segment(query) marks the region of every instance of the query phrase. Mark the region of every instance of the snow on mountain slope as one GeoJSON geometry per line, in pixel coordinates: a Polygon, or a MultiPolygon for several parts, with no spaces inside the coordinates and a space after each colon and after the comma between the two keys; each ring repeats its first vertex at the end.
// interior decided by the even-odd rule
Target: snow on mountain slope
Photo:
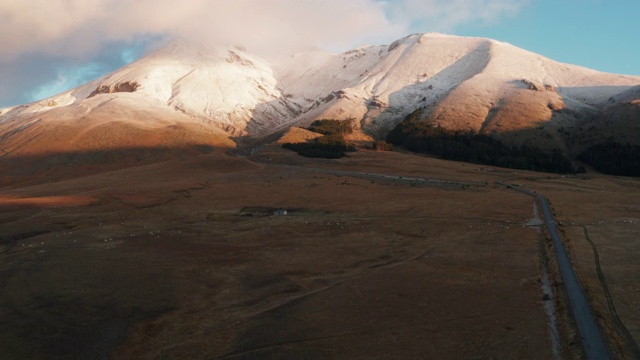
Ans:
{"type": "Polygon", "coordinates": [[[632,104],[640,104],[640,85],[638,85],[627,89],[609,98],[607,102],[607,107],[617,104],[623,103],[632,104]]]}
{"type": "Polygon", "coordinates": [[[216,127],[211,127],[204,123],[193,122],[189,116],[148,102],[144,95],[133,93],[123,93],[85,99],[80,106],[63,106],[29,116],[0,123],[0,157],[6,154],[14,156],[39,156],[45,154],[66,154],[142,148],[183,148],[196,145],[217,148],[229,148],[235,145],[228,139],[228,135],[216,127]]]}
{"type": "Polygon", "coordinates": [[[232,134],[254,133],[263,132],[274,125],[282,118],[289,118],[297,109],[290,104],[277,87],[278,81],[274,78],[272,69],[265,61],[245,53],[242,49],[234,48],[201,49],[183,42],[174,42],[168,46],[108,76],[102,81],[100,86],[110,88],[117,84],[134,83],[140,86],[135,91],[157,100],[161,103],[191,116],[212,121],[232,134]],[[254,117],[254,112],[261,114],[254,117]]]}
{"type": "Polygon", "coordinates": [[[4,111],[3,120],[26,115],[43,113],[58,107],[65,106],[70,108],[77,107],[86,108],[90,113],[96,103],[90,99],[111,94],[134,93],[141,96],[140,100],[143,104],[169,108],[187,115],[197,121],[212,123],[233,135],[238,134],[264,132],[282,118],[290,118],[297,110],[295,104],[290,104],[277,87],[278,82],[274,77],[270,66],[262,59],[246,54],[243,50],[236,48],[201,49],[185,42],[173,42],[167,46],[110,74],[70,91],[36,103],[4,111]],[[254,113],[260,114],[254,118],[254,113]]]}
{"type": "Polygon", "coordinates": [[[582,122],[577,129],[575,138],[579,140],[578,150],[584,149],[595,143],[600,143],[607,139],[612,139],[621,143],[640,144],[640,85],[627,89],[609,98],[602,111],[597,114],[593,117],[582,122]]]}
{"type": "Polygon", "coordinates": [[[397,41],[388,46],[376,46],[360,48],[338,55],[296,78],[284,78],[288,80],[284,85],[287,91],[302,98],[294,97],[300,103],[307,101],[311,106],[293,122],[308,121],[320,117],[346,119],[350,118],[358,120],[365,129],[374,134],[377,128],[384,127],[388,128],[417,107],[436,101],[462,81],[481,71],[487,61],[487,52],[482,49],[487,47],[487,40],[471,38],[453,41],[448,37],[437,34],[430,34],[422,36],[413,35],[397,41]]]}
{"type": "MultiPolygon", "coordinates": [[[[556,130],[575,126],[582,117],[589,117],[599,112],[610,97],[640,83],[640,77],[608,74],[577,66],[559,63],[508,44],[488,39],[459,37],[439,34],[413,34],[386,46],[363,47],[329,58],[325,56],[320,64],[296,76],[283,76],[283,86],[296,102],[307,107],[303,113],[288,124],[306,124],[318,118],[355,119],[365,132],[378,137],[383,136],[405,116],[419,107],[425,108],[426,120],[447,128],[480,131],[517,138],[525,131],[547,126],[547,131],[535,133],[537,143],[547,139],[548,146],[555,146],[564,141],[556,130]]],[[[517,142],[527,140],[528,134],[517,142]]]]}
{"type": "Polygon", "coordinates": [[[274,65],[237,47],[207,48],[197,47],[184,41],[176,41],[112,73],[72,90],[41,101],[0,111],[0,148],[24,151],[40,148],[61,149],[128,146],[132,144],[207,142],[221,146],[234,146],[228,137],[245,135],[262,136],[296,125],[303,126],[318,118],[353,119],[363,134],[381,138],[408,114],[422,107],[425,120],[446,128],[481,131],[518,142],[534,141],[549,147],[568,146],[568,134],[595,118],[607,108],[636,99],[640,77],[608,74],[572,65],[559,63],[508,44],[488,39],[431,34],[413,34],[388,45],[362,47],[337,55],[314,49],[297,54],[285,62],[274,65]],[[200,133],[187,136],[187,131],[200,133]]]}

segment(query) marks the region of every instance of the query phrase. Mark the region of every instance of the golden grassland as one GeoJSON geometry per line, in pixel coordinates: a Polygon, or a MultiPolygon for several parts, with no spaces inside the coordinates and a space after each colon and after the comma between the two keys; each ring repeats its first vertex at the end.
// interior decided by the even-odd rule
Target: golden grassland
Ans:
{"type": "MultiPolygon", "coordinates": [[[[70,176],[63,167],[47,170],[51,182],[36,178],[6,184],[0,191],[0,319],[0,358],[160,358],[164,359],[229,358],[552,358],[552,353],[540,284],[546,240],[527,224],[533,217],[533,199],[495,183],[503,180],[542,192],[550,199],[578,271],[617,356],[631,355],[611,316],[606,297],[613,299],[618,315],[636,339],[640,338],[638,315],[640,261],[639,225],[640,180],[601,176],[571,177],[492,168],[394,152],[358,152],[340,160],[306,159],[275,146],[267,146],[247,159],[216,153],[96,173],[82,173],[78,166],[70,176]],[[584,228],[597,248],[610,295],[604,294],[584,228]],[[449,180],[443,183],[424,183],[416,178],[449,180]],[[273,215],[276,209],[287,209],[287,215],[273,215]]],[[[555,276],[563,357],[580,357],[576,334],[563,307],[561,281],[555,276]]]]}

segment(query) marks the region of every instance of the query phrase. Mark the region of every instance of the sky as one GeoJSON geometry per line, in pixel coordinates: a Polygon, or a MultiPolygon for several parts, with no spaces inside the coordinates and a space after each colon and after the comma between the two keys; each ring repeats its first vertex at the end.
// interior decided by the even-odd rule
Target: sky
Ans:
{"type": "Polygon", "coordinates": [[[241,45],[253,52],[271,59],[290,54],[301,48],[316,46],[335,52],[345,51],[357,46],[388,44],[411,33],[434,32],[465,36],[486,37],[506,42],[556,60],[614,73],[640,75],[640,48],[636,39],[638,31],[637,20],[640,16],[640,0],[183,0],[179,2],[174,0],[0,0],[0,108],[40,100],[80,85],[126,65],[172,38],[179,37],[208,46],[225,45],[241,45]]]}

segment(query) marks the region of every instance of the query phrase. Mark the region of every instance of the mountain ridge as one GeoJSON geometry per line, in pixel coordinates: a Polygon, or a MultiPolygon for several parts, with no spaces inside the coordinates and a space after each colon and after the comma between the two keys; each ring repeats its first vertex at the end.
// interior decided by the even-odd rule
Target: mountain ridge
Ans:
{"type": "MultiPolygon", "coordinates": [[[[419,108],[424,109],[424,120],[444,128],[486,133],[509,142],[535,144],[544,148],[560,148],[569,153],[577,151],[589,144],[572,145],[585,131],[585,124],[598,129],[606,125],[600,119],[610,111],[625,112],[616,125],[624,130],[611,133],[622,133],[628,142],[640,138],[627,135],[624,129],[638,130],[634,121],[640,97],[640,77],[604,73],[571,64],[563,64],[503,42],[481,38],[428,33],[409,35],[390,44],[360,47],[340,54],[331,54],[315,49],[298,54],[277,66],[238,47],[202,48],[183,41],[173,42],[107,75],[76,88],[37,102],[0,110],[0,138],[3,143],[4,154],[54,150],[92,147],[98,137],[108,144],[108,131],[98,134],[101,125],[134,127],[152,138],[153,129],[163,129],[168,135],[159,137],[170,143],[175,140],[166,129],[172,125],[185,130],[177,133],[181,147],[190,141],[185,134],[191,131],[201,132],[203,136],[189,135],[211,145],[229,148],[236,146],[231,139],[245,136],[260,137],[294,126],[304,126],[317,119],[355,120],[357,132],[372,139],[383,137],[408,114],[419,108]],[[54,127],[70,125],[68,140],[62,135],[51,137],[54,127]]],[[[123,129],[108,146],[115,147],[138,141],[143,145],[153,146],[154,142],[126,135],[123,129]]]]}

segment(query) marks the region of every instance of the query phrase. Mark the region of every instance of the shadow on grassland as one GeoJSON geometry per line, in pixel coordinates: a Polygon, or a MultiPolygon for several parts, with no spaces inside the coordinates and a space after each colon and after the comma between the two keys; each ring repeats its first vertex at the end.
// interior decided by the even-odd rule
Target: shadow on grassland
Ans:
{"type": "Polygon", "coordinates": [[[14,156],[8,155],[0,158],[0,188],[18,185],[30,185],[92,175],[103,172],[135,166],[145,165],[172,160],[188,159],[200,155],[216,153],[226,153],[227,148],[216,148],[208,144],[195,144],[190,146],[172,147],[138,147],[70,152],[56,152],[32,155],[18,155],[14,156]]]}

